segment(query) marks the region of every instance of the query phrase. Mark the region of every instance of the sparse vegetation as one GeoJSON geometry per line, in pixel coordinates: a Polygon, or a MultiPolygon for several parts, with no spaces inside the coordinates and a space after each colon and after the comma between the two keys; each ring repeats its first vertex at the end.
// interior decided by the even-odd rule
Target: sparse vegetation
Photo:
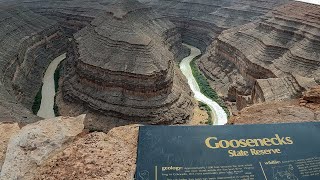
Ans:
{"type": "Polygon", "coordinates": [[[33,114],[35,114],[35,116],[38,112],[40,108],[42,96],[42,85],[35,97],[34,102],[32,108],[33,114]]]}
{"type": "Polygon", "coordinates": [[[204,103],[199,101],[199,108],[205,110],[206,110],[207,114],[208,114],[208,118],[205,123],[205,124],[212,125],[213,125],[212,116],[212,111],[208,105],[204,103]]]}
{"type": "MultiPolygon", "coordinates": [[[[57,94],[59,87],[59,82],[61,70],[61,63],[60,63],[54,73],[54,78],[55,90],[56,94],[57,94]]],[[[53,106],[55,116],[60,116],[59,110],[57,105],[56,102],[56,96],[55,94],[54,101],[54,108],[53,106]]]]}
{"type": "MultiPolygon", "coordinates": [[[[195,78],[199,86],[201,93],[202,93],[206,96],[219,104],[224,110],[228,116],[229,118],[230,114],[227,107],[224,102],[211,87],[208,82],[205,76],[201,73],[196,64],[196,60],[202,55],[199,55],[191,61],[190,65],[192,70],[193,75],[195,78]]],[[[210,109],[209,106],[208,108],[210,109]]]]}

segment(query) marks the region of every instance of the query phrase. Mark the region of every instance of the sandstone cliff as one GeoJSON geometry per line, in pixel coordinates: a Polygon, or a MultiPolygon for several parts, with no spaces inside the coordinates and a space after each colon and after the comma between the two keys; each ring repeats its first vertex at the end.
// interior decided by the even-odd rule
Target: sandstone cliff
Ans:
{"type": "MultiPolygon", "coordinates": [[[[232,102],[237,101],[237,105],[240,110],[243,107],[247,106],[248,102],[252,101],[251,94],[253,83],[248,83],[247,79],[240,74],[238,69],[235,64],[224,58],[215,58],[215,52],[220,50],[215,47],[217,37],[225,30],[255,21],[257,21],[272,9],[290,1],[288,0],[259,1],[249,0],[240,1],[230,0],[225,1],[215,0],[199,0],[195,1],[191,0],[182,1],[176,0],[171,1],[163,0],[139,0],[158,10],[162,16],[171,20],[178,28],[184,42],[185,42],[200,48],[203,53],[200,62],[198,60],[198,65],[207,78],[209,78],[210,84],[218,93],[219,95],[232,102]],[[210,59],[219,59],[215,61],[210,59]]],[[[263,68],[259,68],[255,71],[259,71],[263,68]]]]}
{"type": "MultiPolygon", "coordinates": [[[[115,0],[98,0],[93,1],[81,0],[71,0],[61,1],[57,4],[55,0],[16,0],[15,2],[19,3],[28,8],[34,12],[47,18],[57,21],[64,31],[64,34],[69,37],[73,37],[73,34],[77,32],[83,28],[89,25],[99,15],[104,12],[109,12],[110,7],[117,1],[115,0]]],[[[166,41],[171,44],[168,49],[173,52],[175,56],[178,60],[184,57],[187,53],[186,48],[185,50],[181,44],[181,40],[180,35],[177,31],[179,30],[174,26],[170,26],[172,27],[167,27],[166,36],[167,36],[166,41]]],[[[138,4],[138,0],[126,0],[134,2],[138,4]]],[[[161,16],[157,15],[156,18],[159,19],[159,18],[163,19],[161,16]]],[[[167,22],[169,18],[164,18],[166,20],[163,20],[167,22]]],[[[141,6],[141,4],[137,6],[141,6]]]]}
{"type": "Polygon", "coordinates": [[[15,2],[22,4],[34,12],[47,18],[57,21],[64,31],[67,36],[72,37],[72,35],[81,29],[90,24],[91,21],[95,18],[97,14],[101,13],[108,3],[109,4],[113,0],[95,0],[91,1],[85,0],[66,0],[62,1],[50,0],[15,0],[15,2]]]}
{"type": "Polygon", "coordinates": [[[59,55],[66,48],[67,42],[55,21],[50,20],[34,13],[26,8],[21,6],[1,4],[0,13],[0,48],[0,106],[0,121],[31,121],[37,119],[37,117],[33,116],[30,112],[35,95],[41,86],[43,73],[52,59],[59,55]]]}
{"type": "Polygon", "coordinates": [[[246,106],[250,103],[256,103],[268,101],[278,101],[295,98],[299,97],[303,91],[320,83],[319,80],[320,74],[319,47],[319,16],[320,6],[299,2],[292,2],[275,9],[263,17],[258,21],[224,31],[217,39],[211,47],[210,53],[203,57],[199,63],[201,68],[207,76],[214,80],[213,84],[221,88],[222,94],[232,101],[237,101],[238,108],[240,109],[246,106]]]}
{"type": "Polygon", "coordinates": [[[178,47],[181,43],[180,37],[175,30],[175,26],[167,20],[158,18],[157,14],[151,9],[136,1],[132,0],[115,1],[107,7],[103,13],[98,16],[86,27],[74,35],[73,45],[68,53],[68,57],[64,69],[64,79],[62,89],[62,93],[64,101],[74,102],[85,106],[93,110],[101,113],[112,119],[122,119],[133,122],[142,122],[167,124],[172,123],[184,123],[190,119],[193,106],[190,90],[179,72],[174,62],[175,58],[174,52],[178,52],[178,47]]]}
{"type": "Polygon", "coordinates": [[[259,17],[265,14],[274,7],[278,6],[289,1],[287,0],[264,0],[260,1],[252,0],[187,0],[139,0],[153,7],[164,17],[169,19],[179,28],[179,32],[181,33],[183,41],[199,48],[205,53],[206,49],[212,42],[223,30],[245,24],[255,20],[259,17]]]}
{"type": "MultiPolygon", "coordinates": [[[[223,30],[238,26],[258,19],[274,7],[278,6],[289,1],[286,0],[260,1],[259,2],[250,0],[240,1],[231,0],[225,1],[216,0],[216,1],[199,0],[195,2],[190,0],[186,1],[146,0],[139,0],[144,4],[158,12],[158,14],[144,20],[149,21],[153,19],[157,19],[159,27],[164,26],[158,35],[153,37],[161,36],[161,38],[154,41],[162,41],[166,46],[174,55],[175,59],[180,59],[185,53],[181,45],[182,40],[195,46],[201,48],[203,52],[208,51],[204,56],[203,61],[199,64],[201,68],[210,79],[215,79],[211,83],[218,91],[220,95],[227,96],[232,101],[238,100],[238,106],[241,108],[251,101],[264,101],[262,94],[266,97],[272,99],[276,96],[283,98],[289,97],[299,94],[300,90],[293,89],[291,93],[272,95],[272,89],[265,91],[264,86],[268,86],[269,81],[260,81],[248,83],[247,79],[241,76],[234,64],[224,58],[220,58],[220,62],[216,64],[206,58],[213,55],[208,52],[212,51],[212,45],[208,47],[223,30]],[[254,97],[250,97],[253,84],[256,83],[254,97]],[[170,24],[169,20],[175,24],[170,24]]],[[[36,13],[58,22],[63,29],[66,36],[72,37],[72,34],[87,26],[86,31],[91,28],[90,22],[95,18],[99,19],[99,14],[108,13],[116,1],[112,0],[88,1],[79,1],[69,0],[57,3],[53,1],[16,0],[36,13]]],[[[288,77],[277,79],[284,87],[291,83],[295,78],[288,77]]],[[[155,30],[151,28],[144,28],[143,33],[155,30]]],[[[115,12],[120,14],[132,10],[130,9],[123,12],[115,12]]],[[[134,5],[133,9],[141,5],[134,5]]],[[[148,27],[153,25],[146,24],[148,27]]],[[[150,9],[144,6],[144,9],[150,9]]],[[[258,68],[259,71],[264,68],[258,68]]],[[[134,1],[126,0],[133,3],[134,1]]],[[[130,19],[134,21],[137,19],[130,19]]],[[[162,91],[164,87],[162,84],[162,91]]]]}

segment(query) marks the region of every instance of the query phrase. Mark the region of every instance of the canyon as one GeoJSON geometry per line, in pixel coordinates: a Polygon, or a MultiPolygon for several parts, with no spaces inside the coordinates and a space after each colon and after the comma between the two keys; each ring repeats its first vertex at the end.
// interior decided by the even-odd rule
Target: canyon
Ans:
{"type": "Polygon", "coordinates": [[[34,99],[38,90],[41,86],[42,80],[36,77],[41,77],[49,64],[56,56],[60,55],[67,45],[67,40],[57,23],[33,12],[25,7],[18,5],[6,5],[2,4],[0,10],[1,25],[0,26],[1,30],[0,71],[0,121],[10,121],[26,123],[27,122],[33,122],[40,119],[32,114],[30,111],[32,107],[34,99]]]}
{"type": "MultiPolygon", "coordinates": [[[[62,115],[78,115],[84,112],[74,110],[72,114],[62,110],[72,106],[76,109],[91,109],[92,114],[102,114],[115,122],[125,120],[147,122],[154,124],[183,123],[193,118],[190,110],[194,107],[191,96],[191,91],[187,86],[184,78],[174,64],[186,56],[189,51],[182,46],[182,41],[197,47],[202,51],[203,55],[197,62],[200,69],[208,79],[210,84],[228,104],[231,111],[239,110],[252,104],[261,102],[296,98],[305,90],[318,84],[320,80],[314,79],[318,74],[317,54],[310,54],[313,46],[317,46],[316,38],[317,26],[309,25],[315,33],[311,34],[298,33],[289,36],[290,32],[276,32],[277,27],[285,24],[290,20],[303,26],[305,22],[285,12],[290,10],[290,6],[316,6],[300,2],[291,2],[284,0],[264,1],[260,2],[252,1],[181,1],[150,0],[136,1],[132,0],[116,1],[111,0],[97,1],[84,1],[80,3],[70,0],[57,3],[50,1],[11,1],[30,9],[33,13],[48,19],[58,25],[65,39],[70,40],[64,44],[69,48],[60,48],[69,52],[65,61],[58,101],[60,104],[62,115]],[[146,58],[162,63],[160,68],[147,70],[151,64],[143,67],[139,67],[141,72],[129,63],[144,64],[146,58]],[[124,41],[131,52],[124,48],[120,51],[116,47],[123,46],[124,41]],[[297,63],[302,65],[295,72],[291,72],[297,63]],[[136,27],[130,32],[122,30],[132,28],[132,21],[136,27]],[[293,51],[302,45],[311,47],[293,51]],[[146,18],[137,18],[139,13],[145,14],[146,18]],[[150,54],[155,57],[146,56],[142,58],[143,53],[150,54]],[[126,58],[134,57],[139,59],[132,61],[126,58]],[[274,31],[274,35],[270,37],[268,31],[274,31]],[[308,42],[308,36],[312,36],[313,40],[308,42]],[[289,40],[279,39],[281,35],[289,40]],[[286,66],[287,62],[291,63],[291,68],[286,66]],[[149,50],[142,50],[140,46],[143,46],[149,50]],[[107,57],[114,53],[120,55],[107,57]],[[296,56],[305,53],[305,57],[296,56]],[[243,45],[244,41],[251,44],[243,45]],[[97,93],[89,94],[98,89],[97,93]],[[115,28],[120,31],[114,33],[115,28]],[[123,59],[120,63],[117,58],[123,59]],[[272,11],[275,6],[279,8],[272,11]],[[250,50],[254,47],[260,49],[250,50]],[[256,53],[253,58],[252,51],[256,53]],[[108,60],[108,64],[103,63],[108,60]],[[152,46],[153,50],[148,49],[152,46]]],[[[309,13],[305,11],[297,16],[304,16],[309,13]]],[[[318,10],[310,8],[310,13],[318,10]]],[[[295,25],[287,25],[286,30],[295,25]]],[[[30,109],[30,101],[26,107],[30,109]]],[[[27,97],[34,97],[35,91],[32,95],[27,97]]],[[[316,24],[316,19],[311,23],[316,24]]]]}
{"type": "Polygon", "coordinates": [[[319,56],[318,52],[319,46],[319,21],[317,21],[319,14],[319,7],[315,5],[298,2],[291,2],[279,7],[268,13],[258,21],[224,31],[215,41],[211,46],[210,50],[199,60],[199,65],[204,73],[212,80],[212,83],[226,100],[236,102],[237,109],[241,109],[252,104],[263,102],[280,101],[294,99],[301,96],[303,91],[307,90],[319,84],[320,70],[319,56]],[[300,13],[296,13],[297,9],[300,13]]]}
{"type": "Polygon", "coordinates": [[[181,60],[192,52],[181,44],[186,43],[199,49],[203,55],[196,57],[196,65],[207,80],[209,84],[227,104],[231,115],[227,124],[306,122],[320,120],[320,60],[320,36],[319,32],[320,6],[301,2],[282,0],[257,1],[253,0],[92,0],[67,0],[63,1],[45,0],[0,0],[0,129],[4,132],[1,136],[0,179],[23,178],[28,179],[126,179],[134,174],[138,128],[141,124],[164,125],[194,125],[195,112],[199,110],[198,104],[179,67],[181,60]],[[42,78],[51,61],[65,53],[67,58],[61,64],[59,88],[55,98],[62,117],[44,120],[32,113],[34,100],[42,85],[42,78]],[[19,174],[9,173],[13,167],[19,174]]]}
{"type": "Polygon", "coordinates": [[[215,125],[224,125],[228,122],[228,118],[226,113],[222,107],[216,102],[207,97],[206,95],[202,93],[198,83],[193,74],[191,65],[190,65],[192,60],[197,56],[201,55],[201,53],[200,49],[191,46],[186,44],[182,44],[187,47],[192,51],[190,51],[190,55],[183,59],[180,64],[180,69],[184,75],[187,79],[189,85],[194,95],[195,99],[207,105],[211,110],[212,124],[215,125]]]}

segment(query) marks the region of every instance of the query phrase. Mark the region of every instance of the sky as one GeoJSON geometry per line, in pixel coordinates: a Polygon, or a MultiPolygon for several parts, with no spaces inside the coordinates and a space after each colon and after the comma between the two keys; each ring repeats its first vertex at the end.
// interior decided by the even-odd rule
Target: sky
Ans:
{"type": "Polygon", "coordinates": [[[297,0],[299,1],[311,3],[320,5],[320,0],[297,0]]]}

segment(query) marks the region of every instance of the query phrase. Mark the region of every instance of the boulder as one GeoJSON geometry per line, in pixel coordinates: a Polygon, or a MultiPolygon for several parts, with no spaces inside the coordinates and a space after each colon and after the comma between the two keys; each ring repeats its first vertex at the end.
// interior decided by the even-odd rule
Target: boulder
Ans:
{"type": "Polygon", "coordinates": [[[290,100],[278,102],[274,101],[275,102],[266,102],[252,105],[243,109],[235,116],[231,117],[228,123],[231,124],[254,124],[277,123],[301,122],[320,121],[319,116],[320,106],[316,108],[310,108],[306,106],[301,106],[298,99],[294,100],[290,100]]]}
{"type": "Polygon", "coordinates": [[[0,123],[0,158],[0,171],[2,166],[2,165],[4,161],[8,143],[11,137],[17,133],[20,129],[18,123],[0,123]]]}
{"type": "Polygon", "coordinates": [[[83,122],[86,115],[82,115],[74,118],[60,117],[49,119],[43,120],[35,123],[27,125],[20,130],[17,134],[12,137],[9,142],[5,159],[1,172],[0,177],[1,180],[13,180],[20,179],[25,176],[26,173],[30,172],[38,166],[45,162],[49,157],[58,152],[62,150],[66,145],[74,140],[79,134],[83,132],[84,127],[83,122]]]}
{"type": "Polygon", "coordinates": [[[316,86],[318,87],[314,87],[307,91],[303,94],[303,99],[307,101],[312,103],[316,103],[320,104],[320,86],[316,86]]]}

